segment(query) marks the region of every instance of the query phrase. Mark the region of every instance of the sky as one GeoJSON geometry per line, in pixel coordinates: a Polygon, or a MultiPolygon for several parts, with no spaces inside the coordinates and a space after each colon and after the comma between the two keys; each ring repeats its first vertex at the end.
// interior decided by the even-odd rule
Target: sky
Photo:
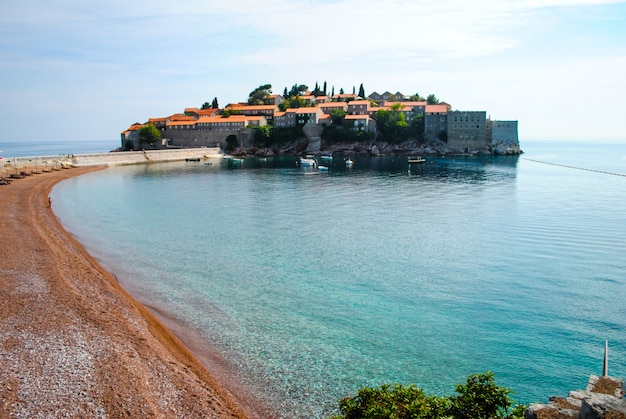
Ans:
{"type": "Polygon", "coordinates": [[[158,0],[109,0],[102,2],[79,0],[4,0],[0,6],[0,141],[77,140],[116,140],[131,124],[169,115],[218,99],[220,107],[247,99],[250,92],[260,85],[271,84],[275,94],[296,84],[328,86],[350,92],[363,84],[366,94],[386,91],[435,96],[458,110],[483,110],[494,120],[518,120],[520,139],[626,139],[626,0],[315,0],[239,0],[235,2],[207,0],[170,1],[158,0]]]}

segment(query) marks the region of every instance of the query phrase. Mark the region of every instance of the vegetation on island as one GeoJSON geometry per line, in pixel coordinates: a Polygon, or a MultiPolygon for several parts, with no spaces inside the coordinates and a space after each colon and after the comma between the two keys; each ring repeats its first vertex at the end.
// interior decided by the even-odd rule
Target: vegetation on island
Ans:
{"type": "MultiPolygon", "coordinates": [[[[424,120],[423,115],[418,115],[409,122],[406,121],[405,113],[401,112],[402,104],[396,103],[389,109],[382,109],[377,111],[374,117],[377,123],[377,128],[382,140],[392,143],[400,143],[409,139],[413,139],[419,142],[424,142],[424,120]]],[[[322,140],[330,144],[345,142],[370,142],[377,134],[361,129],[349,129],[344,126],[345,110],[332,110],[330,116],[333,124],[323,127],[322,140]]],[[[279,146],[303,135],[301,127],[291,127],[285,128],[269,125],[255,128],[255,147],[266,147],[279,146]]],[[[316,81],[315,88],[309,92],[309,87],[305,84],[294,83],[290,89],[284,87],[282,95],[286,100],[278,106],[281,111],[291,108],[309,107],[308,102],[303,96],[309,95],[318,96],[327,96],[327,85],[326,80],[321,88],[316,81]]],[[[266,99],[272,94],[272,84],[263,84],[251,91],[247,101],[248,105],[260,105],[266,103],[266,99]]],[[[432,93],[425,98],[416,93],[409,98],[412,101],[424,101],[430,104],[437,104],[440,100],[432,93]]],[[[365,90],[362,82],[358,89],[358,96],[365,99],[365,90]]],[[[221,116],[226,117],[238,113],[238,110],[225,110],[221,116]]],[[[331,95],[333,97],[335,89],[333,85],[331,95]]],[[[344,89],[340,87],[340,94],[344,94],[344,89]]],[[[229,143],[229,147],[233,148],[237,145],[229,143]]],[[[391,100],[402,100],[402,98],[391,98],[391,100]]],[[[356,87],[351,90],[356,94],[356,87]]],[[[217,97],[213,101],[217,103],[217,97]]]]}
{"type": "Polygon", "coordinates": [[[412,385],[406,386],[400,384],[392,385],[385,384],[377,388],[364,387],[359,390],[357,395],[340,400],[339,405],[341,414],[330,419],[522,419],[527,406],[515,404],[509,396],[510,389],[496,385],[493,372],[469,375],[465,384],[457,384],[455,388],[456,394],[448,397],[442,397],[427,395],[423,390],[412,385]]]}
{"type": "Polygon", "coordinates": [[[151,146],[156,143],[161,141],[161,133],[153,124],[149,123],[140,128],[138,133],[140,142],[151,146]]]}

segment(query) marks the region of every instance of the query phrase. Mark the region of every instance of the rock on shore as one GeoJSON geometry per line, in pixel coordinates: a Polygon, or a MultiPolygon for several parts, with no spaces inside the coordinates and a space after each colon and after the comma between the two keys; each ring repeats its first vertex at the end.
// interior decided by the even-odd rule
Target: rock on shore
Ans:
{"type": "Polygon", "coordinates": [[[570,418],[587,419],[626,419],[626,400],[623,400],[622,379],[605,376],[599,377],[591,374],[586,390],[571,391],[567,397],[551,397],[548,404],[531,404],[525,413],[525,419],[566,419],[570,418]]]}

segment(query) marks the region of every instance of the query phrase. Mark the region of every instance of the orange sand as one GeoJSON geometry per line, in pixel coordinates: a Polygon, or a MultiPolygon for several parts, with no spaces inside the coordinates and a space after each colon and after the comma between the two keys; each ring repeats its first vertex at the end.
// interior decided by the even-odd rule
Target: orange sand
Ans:
{"type": "Polygon", "coordinates": [[[48,204],[47,197],[53,185],[64,179],[98,169],[94,167],[83,167],[32,175],[0,186],[0,417],[188,417],[241,418],[259,415],[249,402],[234,397],[154,314],[127,293],[113,276],[101,267],[72,236],[63,229],[48,204]]]}

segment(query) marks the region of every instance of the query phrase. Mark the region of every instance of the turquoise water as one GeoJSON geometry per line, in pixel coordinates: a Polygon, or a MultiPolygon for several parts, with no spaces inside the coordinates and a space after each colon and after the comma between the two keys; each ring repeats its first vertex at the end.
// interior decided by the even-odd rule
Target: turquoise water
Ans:
{"type": "Polygon", "coordinates": [[[519,158],[429,158],[424,168],[407,171],[405,160],[388,158],[358,159],[350,171],[337,158],[326,173],[295,167],[294,159],[246,160],[242,166],[225,161],[210,166],[193,162],[111,168],[60,183],[53,191],[54,209],[64,224],[125,286],[202,333],[229,361],[239,382],[261,397],[279,417],[326,417],[335,412],[338,399],[362,387],[392,382],[414,383],[433,394],[452,394],[455,383],[463,382],[468,374],[492,370],[498,383],[513,389],[516,402],[546,401],[548,397],[584,387],[589,374],[600,374],[605,339],[610,340],[610,374],[626,377],[626,177],[541,163],[545,162],[615,173],[626,173],[626,146],[537,143],[523,144],[526,154],[519,158]]]}

